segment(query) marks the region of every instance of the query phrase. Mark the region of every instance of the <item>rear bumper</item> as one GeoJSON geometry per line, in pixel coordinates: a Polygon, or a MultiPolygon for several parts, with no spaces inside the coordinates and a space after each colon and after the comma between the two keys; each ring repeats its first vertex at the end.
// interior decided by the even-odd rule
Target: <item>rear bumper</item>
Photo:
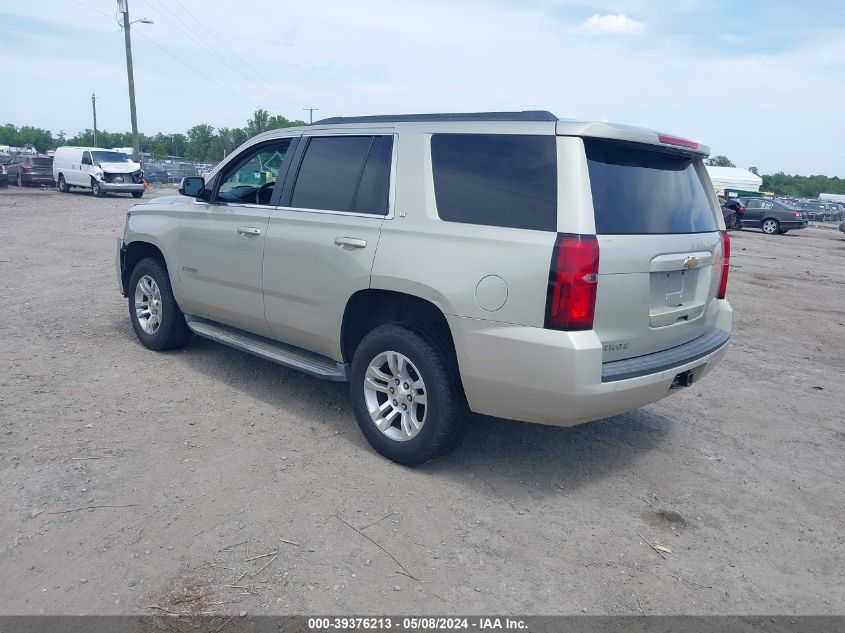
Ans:
{"type": "Polygon", "coordinates": [[[53,184],[53,179],[52,174],[31,173],[21,172],[21,179],[22,183],[33,184],[53,184]]]}
{"type": "Polygon", "coordinates": [[[808,222],[804,220],[797,220],[795,221],[780,221],[779,223],[781,230],[789,230],[802,229],[807,227],[808,222]]]}
{"type": "Polygon", "coordinates": [[[569,426],[626,412],[657,401],[679,390],[672,386],[679,373],[690,372],[694,383],[705,376],[726,353],[733,311],[727,301],[721,300],[715,326],[706,336],[676,348],[626,361],[602,363],[602,345],[594,332],[564,332],[455,317],[448,318],[455,344],[464,389],[471,409],[478,413],[516,420],[562,426],[569,426]]]}

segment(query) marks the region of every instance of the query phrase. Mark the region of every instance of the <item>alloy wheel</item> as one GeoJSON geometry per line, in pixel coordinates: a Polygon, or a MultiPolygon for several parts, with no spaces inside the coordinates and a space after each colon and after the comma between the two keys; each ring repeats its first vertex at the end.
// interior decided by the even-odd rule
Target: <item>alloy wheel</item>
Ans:
{"type": "Polygon", "coordinates": [[[152,335],[156,333],[161,325],[162,321],[162,303],[160,290],[155,280],[150,275],[143,275],[137,282],[134,296],[136,315],[139,324],[145,333],[152,335]]]}
{"type": "Polygon", "coordinates": [[[364,379],[363,387],[366,405],[372,422],[381,433],[393,440],[402,442],[415,438],[424,425],[427,414],[427,393],[423,378],[416,366],[403,354],[393,351],[379,353],[369,364],[364,379]]]}

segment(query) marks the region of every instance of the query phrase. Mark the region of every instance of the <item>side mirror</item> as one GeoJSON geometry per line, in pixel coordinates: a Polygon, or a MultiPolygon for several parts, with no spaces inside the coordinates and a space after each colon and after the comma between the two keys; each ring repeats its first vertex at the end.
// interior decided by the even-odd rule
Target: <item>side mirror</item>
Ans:
{"type": "Polygon", "coordinates": [[[182,178],[178,191],[182,195],[196,198],[205,190],[205,181],[203,177],[191,177],[186,177],[182,178]]]}

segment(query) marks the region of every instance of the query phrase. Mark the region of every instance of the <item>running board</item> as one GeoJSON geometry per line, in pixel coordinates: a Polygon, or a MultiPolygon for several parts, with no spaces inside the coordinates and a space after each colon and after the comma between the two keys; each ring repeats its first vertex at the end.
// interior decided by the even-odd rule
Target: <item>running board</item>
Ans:
{"type": "Polygon", "coordinates": [[[347,377],[345,365],[314,353],[231,327],[196,317],[186,315],[187,326],[196,334],[214,341],[296,370],[330,381],[346,381],[347,377]]]}

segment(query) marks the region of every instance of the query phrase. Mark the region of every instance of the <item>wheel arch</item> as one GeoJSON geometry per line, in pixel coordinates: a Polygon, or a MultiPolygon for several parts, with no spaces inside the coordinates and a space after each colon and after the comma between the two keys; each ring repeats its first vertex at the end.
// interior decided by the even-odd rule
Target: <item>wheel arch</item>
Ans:
{"type": "Polygon", "coordinates": [[[138,240],[126,244],[122,250],[121,263],[121,274],[122,286],[125,290],[125,297],[129,292],[129,282],[133,271],[138,262],[147,257],[152,257],[161,261],[168,273],[171,279],[171,287],[173,284],[173,275],[169,268],[165,257],[162,250],[156,245],[150,242],[138,240]]]}
{"type": "Polygon", "coordinates": [[[368,288],[357,291],[349,299],[344,310],[340,336],[341,348],[344,362],[351,362],[354,353],[363,338],[376,327],[389,323],[411,323],[438,335],[449,348],[449,353],[455,355],[455,347],[450,327],[443,311],[431,301],[418,296],[393,290],[368,288]]]}

